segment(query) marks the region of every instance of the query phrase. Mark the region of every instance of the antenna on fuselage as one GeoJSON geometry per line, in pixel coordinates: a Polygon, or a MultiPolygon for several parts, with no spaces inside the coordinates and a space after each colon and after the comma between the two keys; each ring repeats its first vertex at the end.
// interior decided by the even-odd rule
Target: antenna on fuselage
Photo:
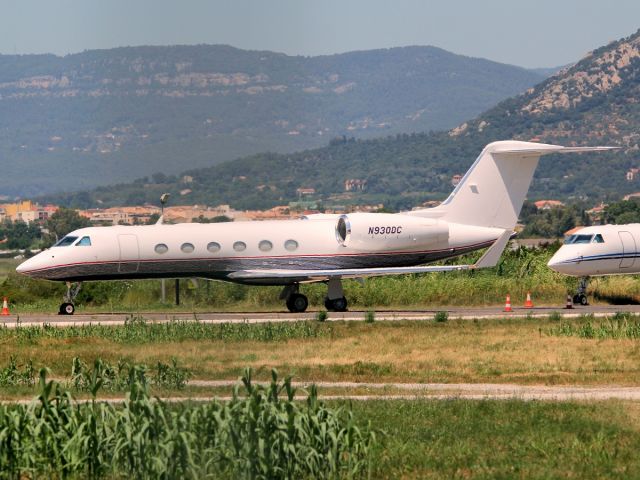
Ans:
{"type": "Polygon", "coordinates": [[[170,196],[170,193],[164,193],[160,196],[161,210],[161,214],[156,224],[157,225],[163,224],[164,207],[168,200],[170,196]]]}

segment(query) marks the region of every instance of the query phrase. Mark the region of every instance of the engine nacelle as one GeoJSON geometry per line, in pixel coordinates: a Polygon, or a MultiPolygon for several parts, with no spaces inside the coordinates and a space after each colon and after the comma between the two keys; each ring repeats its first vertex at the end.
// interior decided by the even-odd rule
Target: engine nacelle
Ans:
{"type": "Polygon", "coordinates": [[[445,249],[449,234],[448,224],[435,219],[398,214],[368,213],[354,213],[347,215],[341,215],[337,222],[335,230],[337,242],[346,247],[364,251],[391,251],[401,249],[417,249],[441,244],[445,249]]]}

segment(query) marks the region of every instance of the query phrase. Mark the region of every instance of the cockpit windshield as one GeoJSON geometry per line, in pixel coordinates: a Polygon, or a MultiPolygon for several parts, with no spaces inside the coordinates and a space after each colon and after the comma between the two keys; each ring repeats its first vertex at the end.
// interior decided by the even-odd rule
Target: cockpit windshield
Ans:
{"type": "Polygon", "coordinates": [[[604,240],[601,234],[575,234],[567,237],[564,242],[565,245],[572,244],[578,244],[599,243],[604,243],[604,240]]]}
{"type": "Polygon", "coordinates": [[[89,236],[84,236],[74,245],[77,246],[91,246],[91,240],[89,236]]]}
{"type": "Polygon", "coordinates": [[[54,247],[63,247],[68,246],[74,243],[78,238],[77,236],[65,236],[54,245],[54,247]]]}

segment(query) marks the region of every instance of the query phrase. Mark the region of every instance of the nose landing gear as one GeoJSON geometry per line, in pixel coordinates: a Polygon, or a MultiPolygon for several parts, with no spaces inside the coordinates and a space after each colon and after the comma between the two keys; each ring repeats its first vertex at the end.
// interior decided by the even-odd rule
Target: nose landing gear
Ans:
{"type": "Polygon", "coordinates": [[[578,287],[576,293],[573,297],[573,304],[579,304],[585,306],[589,305],[588,298],[586,294],[587,289],[589,280],[589,276],[585,277],[580,277],[578,287]]]}
{"type": "Polygon", "coordinates": [[[75,311],[74,301],[78,294],[81,288],[81,281],[74,284],[70,282],[66,282],[67,290],[64,297],[64,302],[60,305],[58,315],[73,315],[75,311]]]}

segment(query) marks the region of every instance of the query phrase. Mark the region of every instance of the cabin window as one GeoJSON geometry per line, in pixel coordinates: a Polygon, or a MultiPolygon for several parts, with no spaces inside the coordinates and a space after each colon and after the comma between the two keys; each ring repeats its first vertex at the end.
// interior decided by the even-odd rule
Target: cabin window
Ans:
{"type": "Polygon", "coordinates": [[[89,236],[84,236],[74,245],[77,246],[91,246],[91,240],[89,236]]]}
{"type": "Polygon", "coordinates": [[[183,243],[180,248],[183,253],[192,253],[195,249],[195,248],[193,244],[186,242],[188,243],[183,243]]]}
{"type": "Polygon", "coordinates": [[[243,251],[246,249],[246,243],[241,241],[238,241],[233,244],[233,249],[238,252],[243,251]]]}
{"type": "Polygon", "coordinates": [[[290,240],[286,240],[284,244],[285,249],[289,251],[295,251],[298,247],[299,245],[297,241],[292,239],[288,239],[290,240]]]}
{"type": "Polygon", "coordinates": [[[61,247],[68,246],[74,243],[78,238],[77,236],[65,236],[53,246],[56,247],[61,247]]]}
{"type": "Polygon", "coordinates": [[[596,234],[593,239],[592,242],[593,243],[604,243],[604,240],[601,234],[596,234]]]}
{"type": "Polygon", "coordinates": [[[209,242],[207,246],[207,250],[211,253],[215,253],[221,250],[221,245],[217,242],[209,242]]]}
{"type": "Polygon", "coordinates": [[[168,251],[168,247],[166,244],[160,243],[162,244],[157,244],[154,249],[156,253],[161,254],[163,254],[167,252],[168,251]]]}
{"type": "Polygon", "coordinates": [[[258,246],[260,251],[266,252],[271,250],[273,247],[273,243],[268,240],[263,240],[261,241],[260,241],[258,246]]]}

